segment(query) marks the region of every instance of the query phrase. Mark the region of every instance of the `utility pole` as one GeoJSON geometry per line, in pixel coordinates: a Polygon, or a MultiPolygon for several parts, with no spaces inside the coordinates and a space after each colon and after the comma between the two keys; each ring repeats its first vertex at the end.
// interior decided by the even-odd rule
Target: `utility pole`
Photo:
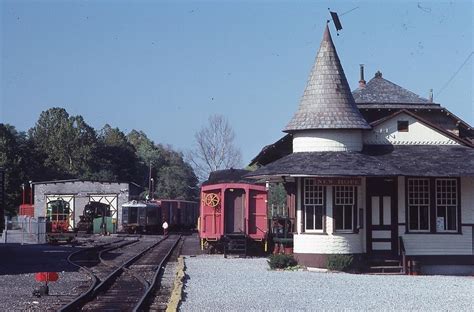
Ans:
{"type": "Polygon", "coordinates": [[[150,160],[149,167],[149,187],[148,200],[152,199],[151,198],[152,186],[152,176],[151,178],[152,172],[152,163],[150,160]]]}

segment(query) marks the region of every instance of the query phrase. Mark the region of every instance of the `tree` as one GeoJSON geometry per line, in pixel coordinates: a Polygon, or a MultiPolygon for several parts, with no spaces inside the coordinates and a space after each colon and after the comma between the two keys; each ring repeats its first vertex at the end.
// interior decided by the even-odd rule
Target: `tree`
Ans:
{"type": "Polygon", "coordinates": [[[95,130],[86,123],[82,116],[69,116],[65,109],[55,107],[42,112],[35,126],[28,132],[35,146],[36,151],[44,155],[44,167],[56,178],[77,178],[90,176],[92,172],[92,163],[97,145],[97,139],[95,130]]]}
{"type": "Polygon", "coordinates": [[[134,146],[139,159],[138,180],[143,185],[148,186],[150,172],[149,171],[151,164],[151,176],[154,180],[154,185],[153,190],[148,190],[149,193],[153,193],[156,198],[196,200],[198,196],[197,178],[191,166],[184,161],[182,154],[175,151],[169,146],[166,147],[160,144],[156,144],[146,136],[146,134],[140,131],[132,130],[127,136],[127,141],[134,146]]]}
{"type": "Polygon", "coordinates": [[[18,207],[21,202],[21,184],[38,177],[42,171],[41,161],[37,154],[33,150],[31,142],[24,132],[18,132],[13,126],[6,124],[0,124],[0,165],[5,171],[5,205],[6,215],[15,215],[18,207]]]}
{"type": "Polygon", "coordinates": [[[200,180],[203,181],[207,179],[210,172],[223,169],[236,168],[241,167],[241,154],[240,149],[235,146],[234,141],[235,136],[234,132],[226,118],[221,115],[213,115],[209,117],[207,126],[203,126],[195,135],[195,148],[187,153],[187,157],[194,169],[200,180]]]}
{"type": "Polygon", "coordinates": [[[97,156],[94,166],[94,172],[91,177],[91,178],[95,180],[122,181],[134,181],[136,177],[136,172],[138,164],[138,158],[136,154],[134,146],[128,142],[127,138],[124,133],[117,128],[113,128],[107,124],[99,131],[98,140],[98,147],[96,152],[97,156]]]}

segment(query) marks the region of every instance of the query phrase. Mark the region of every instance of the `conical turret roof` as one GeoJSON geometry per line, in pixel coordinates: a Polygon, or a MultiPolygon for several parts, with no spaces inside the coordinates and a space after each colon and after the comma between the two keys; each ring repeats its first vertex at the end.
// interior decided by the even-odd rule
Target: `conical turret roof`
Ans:
{"type": "Polygon", "coordinates": [[[286,132],[291,132],[300,130],[319,129],[369,129],[371,128],[367,122],[362,116],[357,108],[338,56],[330,34],[328,26],[326,25],[322,41],[314,64],[308,79],[306,88],[300,102],[299,108],[284,130],[286,132]]]}

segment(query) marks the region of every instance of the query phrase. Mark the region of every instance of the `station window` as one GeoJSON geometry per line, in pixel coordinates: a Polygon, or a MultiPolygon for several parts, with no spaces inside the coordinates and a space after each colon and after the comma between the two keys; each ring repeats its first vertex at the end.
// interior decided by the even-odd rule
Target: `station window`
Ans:
{"type": "Polygon", "coordinates": [[[457,179],[436,179],[436,230],[442,232],[457,231],[457,218],[458,198],[457,179]]]}
{"type": "Polygon", "coordinates": [[[409,130],[409,122],[407,121],[399,120],[397,123],[397,130],[400,132],[408,132],[409,130]]]}
{"type": "Polygon", "coordinates": [[[334,211],[335,227],[336,231],[345,231],[350,232],[354,231],[354,211],[356,200],[356,187],[352,186],[334,186],[334,211]]]}
{"type": "Polygon", "coordinates": [[[408,214],[409,230],[411,231],[428,232],[430,229],[430,183],[429,179],[425,179],[409,178],[408,181],[408,214]]]}
{"type": "Polygon", "coordinates": [[[324,228],[323,222],[324,202],[324,195],[325,191],[324,186],[316,185],[314,179],[304,179],[304,203],[305,225],[305,231],[310,232],[323,232],[324,228]]]}

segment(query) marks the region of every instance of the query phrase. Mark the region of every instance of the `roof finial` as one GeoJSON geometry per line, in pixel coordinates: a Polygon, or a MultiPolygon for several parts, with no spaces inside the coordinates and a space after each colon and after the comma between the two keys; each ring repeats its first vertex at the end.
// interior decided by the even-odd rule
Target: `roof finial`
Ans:
{"type": "Polygon", "coordinates": [[[382,78],[382,73],[379,71],[378,70],[375,74],[375,78],[382,78]]]}
{"type": "Polygon", "coordinates": [[[429,101],[432,102],[433,102],[433,89],[430,89],[429,92],[429,101]]]}

